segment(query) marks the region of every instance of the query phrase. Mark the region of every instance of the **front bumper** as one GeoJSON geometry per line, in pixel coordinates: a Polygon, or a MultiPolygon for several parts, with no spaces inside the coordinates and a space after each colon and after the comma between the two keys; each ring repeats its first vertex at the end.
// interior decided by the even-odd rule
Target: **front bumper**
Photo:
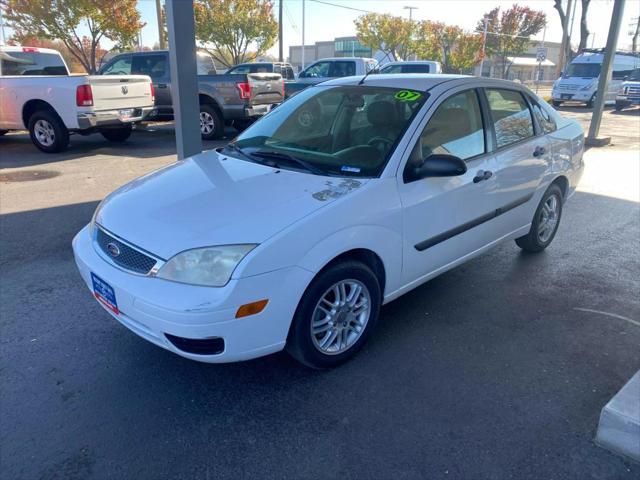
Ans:
{"type": "Polygon", "coordinates": [[[85,283],[93,291],[91,276],[92,272],[110,285],[114,290],[120,314],[116,314],[100,303],[119,322],[141,337],[159,346],[189,359],[212,363],[221,363],[251,359],[279,351],[284,348],[291,321],[304,290],[313,277],[313,273],[298,267],[289,267],[259,275],[231,280],[225,287],[217,288],[186,285],[157,278],[128,273],[105,261],[96,251],[87,225],[73,239],[73,247],[76,264],[85,283]],[[224,349],[221,353],[210,355],[193,354],[179,349],[167,338],[166,334],[185,339],[199,339],[222,338],[224,342],[224,349]],[[268,298],[269,302],[261,313],[238,319],[234,317],[240,305],[268,298]]]}
{"type": "Polygon", "coordinates": [[[142,120],[153,111],[154,107],[145,107],[129,109],[122,109],[125,110],[133,110],[132,116],[122,116],[122,110],[115,110],[90,112],[81,112],[77,114],[78,129],[87,129],[101,127],[111,127],[128,125],[142,120]]]}
{"type": "Polygon", "coordinates": [[[595,93],[588,91],[583,91],[585,92],[579,90],[575,91],[560,91],[553,89],[552,92],[552,99],[556,101],[564,101],[585,102],[589,102],[595,93]]]}

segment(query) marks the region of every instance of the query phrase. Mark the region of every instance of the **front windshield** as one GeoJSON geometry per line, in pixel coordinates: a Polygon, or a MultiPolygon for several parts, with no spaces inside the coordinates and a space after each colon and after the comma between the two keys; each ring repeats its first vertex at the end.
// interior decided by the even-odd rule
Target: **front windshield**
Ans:
{"type": "Polygon", "coordinates": [[[425,92],[382,87],[349,85],[351,86],[319,86],[308,88],[285,102],[240,135],[230,147],[243,154],[239,158],[260,160],[266,158],[283,168],[301,169],[319,173],[330,175],[369,177],[379,176],[399,140],[427,97],[425,92]]]}
{"type": "Polygon", "coordinates": [[[573,63],[568,66],[564,76],[567,78],[570,77],[595,78],[599,76],[601,69],[601,64],[591,63],[573,63]]]}

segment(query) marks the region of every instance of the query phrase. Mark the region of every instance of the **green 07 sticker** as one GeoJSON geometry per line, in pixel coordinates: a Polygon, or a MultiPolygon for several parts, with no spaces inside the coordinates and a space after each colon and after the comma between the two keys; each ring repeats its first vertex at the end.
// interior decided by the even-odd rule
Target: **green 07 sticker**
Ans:
{"type": "Polygon", "coordinates": [[[397,93],[396,93],[394,97],[398,100],[405,101],[415,101],[421,98],[422,94],[418,92],[414,91],[404,90],[402,90],[397,93]]]}

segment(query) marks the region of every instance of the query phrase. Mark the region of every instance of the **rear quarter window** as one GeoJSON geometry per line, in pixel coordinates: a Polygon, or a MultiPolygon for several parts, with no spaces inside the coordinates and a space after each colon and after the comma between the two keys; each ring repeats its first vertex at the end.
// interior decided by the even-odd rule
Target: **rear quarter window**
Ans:
{"type": "Polygon", "coordinates": [[[530,137],[534,137],[534,130],[531,112],[525,99],[521,93],[513,90],[499,89],[485,89],[486,95],[495,130],[497,146],[499,148],[504,147],[530,137]]]}

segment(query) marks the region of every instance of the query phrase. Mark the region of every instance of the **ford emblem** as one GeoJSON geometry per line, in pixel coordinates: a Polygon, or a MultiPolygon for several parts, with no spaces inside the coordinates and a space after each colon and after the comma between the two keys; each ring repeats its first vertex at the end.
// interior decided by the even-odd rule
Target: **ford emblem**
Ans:
{"type": "Polygon", "coordinates": [[[112,257],[116,257],[120,255],[120,250],[118,246],[114,243],[109,243],[105,246],[108,252],[112,257]]]}
{"type": "Polygon", "coordinates": [[[122,86],[121,89],[122,92],[125,96],[128,92],[128,87],[126,86],[122,86]]]}

